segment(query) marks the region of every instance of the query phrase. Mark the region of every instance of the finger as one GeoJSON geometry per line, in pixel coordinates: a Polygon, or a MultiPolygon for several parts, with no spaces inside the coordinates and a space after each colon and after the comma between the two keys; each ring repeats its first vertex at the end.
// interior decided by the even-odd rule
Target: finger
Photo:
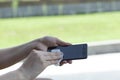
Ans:
{"type": "Polygon", "coordinates": [[[57,53],[49,52],[47,53],[49,54],[45,54],[46,61],[47,59],[48,61],[51,60],[58,60],[62,58],[63,57],[61,52],[55,52],[57,53]]]}
{"type": "Polygon", "coordinates": [[[36,48],[37,50],[46,51],[47,51],[47,48],[49,48],[45,45],[41,43],[39,43],[36,48]]]}
{"type": "Polygon", "coordinates": [[[71,43],[65,42],[61,40],[57,39],[57,42],[55,42],[59,45],[57,46],[64,46],[73,45],[71,43]]]}
{"type": "Polygon", "coordinates": [[[49,66],[53,64],[52,60],[47,60],[43,59],[42,62],[45,67],[49,66]]]}
{"type": "Polygon", "coordinates": [[[61,62],[63,63],[67,63],[67,61],[65,60],[63,61],[61,62]]]}
{"type": "Polygon", "coordinates": [[[60,67],[61,66],[67,63],[67,61],[61,61],[60,63],[60,67]]]}
{"type": "Polygon", "coordinates": [[[59,60],[54,60],[50,61],[51,63],[52,64],[58,64],[59,60]]]}
{"type": "Polygon", "coordinates": [[[59,60],[62,58],[63,58],[62,53],[60,52],[52,53],[54,52],[45,52],[37,50],[34,52],[37,53],[41,60],[44,61],[59,60]]]}
{"type": "Polygon", "coordinates": [[[67,63],[72,64],[72,60],[67,60],[67,63]]]}
{"type": "Polygon", "coordinates": [[[36,79],[34,80],[51,80],[53,79],[45,78],[38,78],[36,79]]]}
{"type": "Polygon", "coordinates": [[[60,66],[61,66],[68,63],[71,64],[72,64],[72,60],[63,60],[65,61],[61,61],[60,66]]]}
{"type": "Polygon", "coordinates": [[[51,65],[56,64],[60,61],[58,60],[52,60],[50,61],[46,61],[46,65],[51,65]]]}

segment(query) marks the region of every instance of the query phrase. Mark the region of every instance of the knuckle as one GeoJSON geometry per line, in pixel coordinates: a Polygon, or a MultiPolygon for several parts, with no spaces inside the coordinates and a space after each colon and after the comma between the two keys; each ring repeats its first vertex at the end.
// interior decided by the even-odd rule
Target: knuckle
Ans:
{"type": "Polygon", "coordinates": [[[35,56],[36,54],[37,56],[37,54],[36,50],[33,50],[32,49],[31,54],[35,56]]]}

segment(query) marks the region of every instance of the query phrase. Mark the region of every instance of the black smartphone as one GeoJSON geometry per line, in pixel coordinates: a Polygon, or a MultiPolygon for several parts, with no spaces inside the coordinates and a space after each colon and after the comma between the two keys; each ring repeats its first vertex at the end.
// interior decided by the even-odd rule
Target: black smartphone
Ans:
{"type": "Polygon", "coordinates": [[[77,44],[75,45],[66,46],[62,46],[52,47],[48,48],[48,51],[51,52],[54,50],[57,50],[58,52],[58,50],[62,52],[63,52],[64,56],[63,55],[63,60],[73,60],[82,59],[86,59],[87,57],[87,44],[77,44]]]}

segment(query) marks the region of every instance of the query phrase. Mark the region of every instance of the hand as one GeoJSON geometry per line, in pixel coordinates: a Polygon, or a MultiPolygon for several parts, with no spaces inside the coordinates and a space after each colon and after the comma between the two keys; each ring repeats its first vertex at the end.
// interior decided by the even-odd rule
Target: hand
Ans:
{"type": "Polygon", "coordinates": [[[37,43],[36,49],[43,50],[44,51],[48,51],[46,50],[50,47],[60,46],[64,46],[71,45],[70,43],[66,42],[63,41],[55,37],[45,36],[47,37],[45,37],[38,39],[37,38],[38,45],[37,43]]]}
{"type": "MultiPolygon", "coordinates": [[[[37,49],[44,51],[48,51],[46,50],[50,47],[61,46],[65,46],[72,45],[70,43],[66,42],[63,41],[55,37],[45,36],[47,37],[45,37],[38,39],[37,38],[38,45],[37,43],[36,49],[37,49]]],[[[70,60],[66,61],[62,61],[60,65],[60,66],[67,63],[71,64],[73,62],[70,60]]]]}
{"type": "Polygon", "coordinates": [[[59,63],[57,62],[62,58],[62,54],[60,51],[59,53],[57,52],[58,53],[46,52],[37,50],[33,50],[30,54],[27,59],[24,63],[20,69],[21,69],[22,73],[26,76],[28,76],[29,79],[32,80],[41,73],[44,69],[50,65],[55,64],[59,63]]]}

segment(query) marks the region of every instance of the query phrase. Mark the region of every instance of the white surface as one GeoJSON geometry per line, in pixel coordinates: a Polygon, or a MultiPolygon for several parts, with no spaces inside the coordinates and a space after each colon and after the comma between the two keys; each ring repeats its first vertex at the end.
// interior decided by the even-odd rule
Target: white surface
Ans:
{"type": "MultiPolygon", "coordinates": [[[[120,80],[120,53],[115,53],[113,54],[98,55],[96,56],[89,56],[88,59],[84,60],[81,60],[73,61],[73,64],[69,65],[68,64],[61,67],[51,66],[46,69],[43,73],[39,75],[39,77],[43,77],[52,78],[54,80],[67,80],[65,79],[72,80],[120,80]]],[[[1,70],[0,73],[1,75],[10,71],[17,69],[21,64],[22,63],[19,63],[11,67],[4,70],[1,70]]]]}

